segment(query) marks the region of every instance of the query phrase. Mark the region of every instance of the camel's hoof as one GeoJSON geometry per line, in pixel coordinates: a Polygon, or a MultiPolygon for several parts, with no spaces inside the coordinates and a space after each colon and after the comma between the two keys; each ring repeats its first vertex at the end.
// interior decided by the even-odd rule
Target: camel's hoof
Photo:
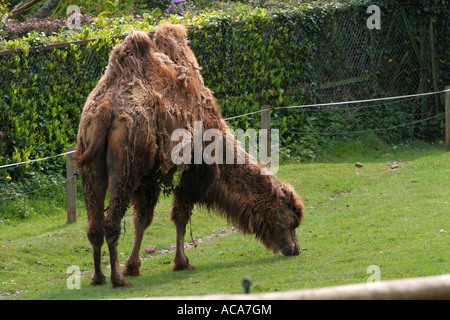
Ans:
{"type": "Polygon", "coordinates": [[[104,275],[99,275],[101,276],[94,275],[91,281],[91,285],[104,285],[106,284],[106,280],[104,275]]]}
{"type": "Polygon", "coordinates": [[[142,275],[139,270],[139,266],[138,268],[133,267],[129,265],[126,265],[126,266],[122,273],[123,276],[131,276],[135,277],[136,276],[140,276],[142,275]]]}
{"type": "Polygon", "coordinates": [[[113,289],[122,288],[131,288],[134,286],[130,283],[125,281],[123,281],[117,284],[113,283],[112,282],[112,287],[113,289]]]}
{"type": "Polygon", "coordinates": [[[172,267],[172,271],[179,271],[190,270],[194,270],[195,268],[196,267],[190,264],[176,265],[176,264],[172,267]]]}

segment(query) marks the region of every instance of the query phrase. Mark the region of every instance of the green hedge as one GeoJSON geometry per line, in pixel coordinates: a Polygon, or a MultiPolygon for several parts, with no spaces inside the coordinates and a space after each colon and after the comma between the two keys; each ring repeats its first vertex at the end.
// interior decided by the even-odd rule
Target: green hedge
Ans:
{"type": "MultiPolygon", "coordinates": [[[[85,46],[71,45],[65,48],[31,53],[27,55],[21,54],[9,55],[0,57],[1,80],[0,119],[0,165],[46,157],[64,152],[66,146],[75,145],[81,111],[85,100],[90,91],[95,87],[101,71],[107,63],[109,53],[113,46],[113,40],[104,40],[100,42],[92,42],[85,46]]],[[[62,157],[34,164],[32,170],[25,166],[0,171],[0,177],[4,178],[8,175],[20,177],[33,170],[44,171],[62,171],[62,157]]]]}
{"type": "MultiPolygon", "coordinates": [[[[415,59],[410,57],[412,50],[406,33],[403,40],[389,43],[388,32],[403,23],[398,14],[399,6],[390,1],[382,1],[384,29],[378,32],[366,30],[367,6],[355,6],[347,10],[337,10],[333,7],[317,7],[304,11],[274,13],[270,16],[263,10],[252,12],[244,26],[233,24],[231,18],[226,16],[215,18],[215,26],[193,29],[189,32],[190,44],[197,56],[207,85],[213,90],[225,118],[258,110],[264,105],[279,107],[329,101],[334,97],[339,100],[368,98],[393,94],[414,93],[418,91],[417,79],[408,80],[408,75],[398,81],[404,86],[394,90],[391,85],[383,85],[383,78],[392,73],[392,60],[406,55],[413,69],[415,59]],[[349,79],[345,85],[340,82],[346,75],[349,79]]],[[[75,144],[80,114],[86,97],[95,86],[116,40],[106,39],[83,46],[74,46],[31,53],[0,56],[0,165],[49,156],[63,152],[66,146],[75,144]]],[[[272,111],[272,127],[281,130],[282,155],[301,160],[313,159],[318,145],[328,142],[335,132],[388,127],[417,120],[417,101],[379,105],[376,110],[367,106],[353,109],[338,108],[286,109],[272,111]]],[[[410,17],[416,39],[420,36],[420,25],[427,24],[432,16],[438,41],[437,47],[440,71],[440,88],[449,79],[449,54],[448,27],[449,9],[426,1],[412,9],[416,14],[410,17]]],[[[395,140],[424,136],[424,127],[431,124],[432,130],[426,133],[428,137],[437,138],[442,134],[443,118],[437,118],[430,122],[392,132],[383,132],[383,137],[395,140]]],[[[0,180],[10,176],[20,178],[33,171],[62,172],[62,158],[33,164],[31,169],[25,166],[0,171],[0,180]]],[[[259,115],[230,121],[231,126],[237,128],[258,128],[260,124],[259,115]]],[[[422,80],[430,82],[429,74],[420,74],[422,80]]],[[[441,110],[433,109],[432,114],[438,114],[441,110]]],[[[417,70],[411,70],[410,74],[417,75],[417,70]]],[[[340,140],[347,135],[338,135],[340,140]]]]}

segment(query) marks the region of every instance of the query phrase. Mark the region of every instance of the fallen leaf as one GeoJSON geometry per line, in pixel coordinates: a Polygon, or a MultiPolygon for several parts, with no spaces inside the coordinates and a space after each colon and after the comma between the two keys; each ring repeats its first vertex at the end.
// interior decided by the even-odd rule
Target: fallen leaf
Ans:
{"type": "Polygon", "coordinates": [[[356,162],[355,165],[357,167],[363,167],[363,164],[359,163],[361,162],[356,162]]]}
{"type": "Polygon", "coordinates": [[[256,254],[254,253],[251,253],[247,254],[241,254],[241,256],[252,256],[256,254]]]}
{"type": "Polygon", "coordinates": [[[156,245],[149,245],[145,246],[144,250],[148,253],[153,253],[157,251],[157,249],[156,245]]]}
{"type": "Polygon", "coordinates": [[[392,171],[393,170],[400,167],[399,166],[398,164],[394,164],[392,165],[391,166],[392,171]]]}
{"type": "Polygon", "coordinates": [[[446,230],[442,229],[440,231],[441,234],[446,232],[446,230]]]}

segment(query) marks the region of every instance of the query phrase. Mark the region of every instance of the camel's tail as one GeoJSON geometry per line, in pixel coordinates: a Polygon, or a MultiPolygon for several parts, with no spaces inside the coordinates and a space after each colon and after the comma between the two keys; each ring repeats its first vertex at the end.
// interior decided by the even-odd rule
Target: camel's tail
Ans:
{"type": "Polygon", "coordinates": [[[81,167],[90,163],[97,157],[104,148],[107,135],[112,116],[112,106],[110,98],[106,98],[98,107],[93,115],[86,116],[86,118],[81,121],[76,151],[73,155],[74,166],[81,167]]]}

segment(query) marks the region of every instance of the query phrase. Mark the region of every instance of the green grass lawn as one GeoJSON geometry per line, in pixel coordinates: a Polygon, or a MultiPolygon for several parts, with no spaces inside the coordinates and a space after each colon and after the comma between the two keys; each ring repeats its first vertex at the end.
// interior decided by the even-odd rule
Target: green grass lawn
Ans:
{"type": "MultiPolygon", "coordinates": [[[[170,220],[171,198],[161,198],[156,210],[154,222],[145,234],[141,256],[144,260],[141,267],[142,277],[127,279],[135,286],[130,289],[111,290],[110,284],[94,287],[89,285],[93,269],[91,248],[86,235],[87,224],[86,213],[80,201],[77,223],[67,224],[63,204],[58,208],[54,205],[49,207],[52,213],[0,225],[0,295],[5,299],[86,299],[211,294],[216,293],[242,293],[242,278],[251,277],[253,293],[305,289],[366,282],[371,274],[366,271],[371,264],[379,267],[381,280],[389,280],[450,273],[450,152],[445,153],[442,147],[422,146],[414,150],[408,147],[373,149],[369,152],[344,144],[331,151],[329,156],[319,163],[288,164],[281,166],[278,175],[283,180],[292,184],[303,199],[306,207],[305,219],[298,231],[302,253],[295,257],[286,257],[269,252],[251,236],[245,236],[235,232],[221,233],[222,229],[232,229],[224,219],[212,212],[196,210],[192,219],[192,236],[203,241],[186,252],[196,270],[179,272],[170,271],[174,252],[149,254],[144,251],[144,245],[156,245],[158,250],[169,249],[175,242],[175,229],[170,220]],[[80,290],[67,288],[67,268],[71,265],[77,265],[82,275],[80,290]],[[400,163],[399,168],[392,170],[388,163],[400,163]],[[355,161],[362,162],[363,168],[355,167],[355,161]],[[214,234],[222,236],[207,237],[214,234]],[[388,152],[392,155],[383,157],[388,152]]],[[[131,211],[127,213],[119,245],[120,262],[124,263],[132,248],[134,230],[131,211]]],[[[109,255],[105,244],[104,269],[108,276],[109,255]]],[[[190,242],[188,224],[186,241],[190,242]]],[[[7,205],[0,204],[0,209],[7,205]]]]}

